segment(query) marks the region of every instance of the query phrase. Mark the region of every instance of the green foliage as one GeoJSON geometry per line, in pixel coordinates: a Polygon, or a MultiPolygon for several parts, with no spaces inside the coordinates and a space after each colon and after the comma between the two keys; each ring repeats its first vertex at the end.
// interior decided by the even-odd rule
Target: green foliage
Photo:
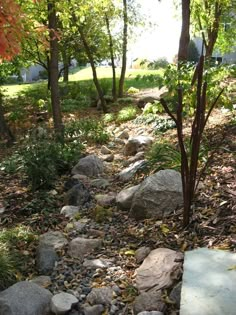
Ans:
{"type": "Polygon", "coordinates": [[[137,108],[133,106],[128,106],[120,110],[117,116],[117,122],[123,122],[131,120],[135,118],[137,114],[137,108]]]}
{"type": "Polygon", "coordinates": [[[3,243],[8,245],[8,247],[13,247],[20,243],[18,242],[20,242],[29,244],[37,238],[35,234],[33,234],[29,227],[27,227],[22,225],[9,229],[4,229],[0,231],[0,243],[3,243]]]}
{"type": "Polygon", "coordinates": [[[11,255],[4,245],[0,243],[0,290],[3,290],[7,288],[16,282],[16,276],[15,276],[17,269],[16,265],[16,261],[13,255],[11,255]]]}
{"type": "Polygon", "coordinates": [[[166,58],[162,57],[164,58],[160,58],[156,60],[155,60],[148,64],[148,69],[155,70],[162,68],[165,68],[163,69],[168,68],[166,67],[170,64],[169,63],[166,58]]]}
{"type": "Polygon", "coordinates": [[[67,112],[71,113],[79,109],[81,106],[80,107],[80,102],[76,99],[64,99],[63,101],[62,99],[61,106],[62,112],[67,112]]]}
{"type": "Polygon", "coordinates": [[[96,143],[102,144],[106,143],[109,139],[109,134],[105,131],[103,123],[97,120],[87,118],[87,119],[72,121],[65,126],[65,136],[74,139],[72,138],[77,138],[82,142],[86,141],[90,141],[96,143]]]}
{"type": "Polygon", "coordinates": [[[159,115],[151,113],[145,113],[147,114],[139,115],[134,121],[135,124],[140,124],[151,125],[154,130],[154,133],[157,134],[161,132],[164,132],[170,129],[172,129],[176,127],[175,122],[174,124],[173,120],[168,117],[159,116],[159,115]]]}
{"type": "Polygon", "coordinates": [[[112,113],[108,113],[104,115],[103,119],[104,123],[108,123],[114,121],[116,119],[114,114],[112,113]]]}
{"type": "Polygon", "coordinates": [[[112,216],[112,212],[110,208],[105,208],[101,206],[97,205],[94,209],[93,212],[93,216],[96,222],[101,223],[105,222],[106,221],[112,216]]]}
{"type": "Polygon", "coordinates": [[[159,101],[155,101],[154,103],[147,103],[143,109],[143,113],[144,115],[152,113],[152,114],[161,113],[164,111],[163,107],[160,103],[159,101]]]}
{"type": "Polygon", "coordinates": [[[23,166],[22,157],[17,150],[16,152],[7,158],[7,159],[0,162],[0,170],[1,170],[9,174],[13,174],[17,172],[22,169],[23,166]]]}
{"type": "Polygon", "coordinates": [[[135,94],[139,92],[139,89],[132,87],[130,87],[127,91],[128,94],[135,94]]]}
{"type": "Polygon", "coordinates": [[[188,53],[187,60],[190,62],[196,62],[194,63],[198,62],[199,58],[199,53],[195,44],[193,40],[190,40],[188,48],[188,53]]]}
{"type": "Polygon", "coordinates": [[[64,143],[64,144],[48,139],[43,139],[39,140],[32,140],[21,152],[24,170],[31,184],[31,187],[33,191],[39,188],[51,187],[54,181],[57,177],[59,175],[70,169],[70,168],[78,159],[80,155],[81,149],[80,143],[76,142],[64,143]]]}
{"type": "Polygon", "coordinates": [[[178,171],[180,170],[181,162],[181,155],[179,151],[173,146],[169,144],[156,142],[152,146],[150,150],[148,151],[147,156],[148,161],[150,166],[157,171],[163,169],[174,169],[178,171]]]}
{"type": "Polygon", "coordinates": [[[141,81],[146,84],[151,83],[156,84],[156,86],[161,86],[163,82],[162,76],[158,74],[150,74],[140,75],[140,74],[135,77],[136,82],[137,81],[141,81]]]}

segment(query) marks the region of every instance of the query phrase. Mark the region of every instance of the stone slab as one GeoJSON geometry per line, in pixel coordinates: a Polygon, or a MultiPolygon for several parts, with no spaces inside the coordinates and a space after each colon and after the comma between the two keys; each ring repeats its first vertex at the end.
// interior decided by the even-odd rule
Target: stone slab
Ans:
{"type": "Polygon", "coordinates": [[[183,280],[181,298],[180,315],[236,315],[236,254],[226,251],[203,248],[194,250],[185,253],[183,280]]]}

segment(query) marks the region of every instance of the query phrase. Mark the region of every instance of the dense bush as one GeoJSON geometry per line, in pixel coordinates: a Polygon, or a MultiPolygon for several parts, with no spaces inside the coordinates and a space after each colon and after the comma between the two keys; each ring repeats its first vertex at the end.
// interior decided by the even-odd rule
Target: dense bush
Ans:
{"type": "Polygon", "coordinates": [[[135,118],[137,114],[137,108],[134,106],[130,106],[132,105],[125,107],[118,112],[120,113],[118,113],[116,121],[119,122],[123,122],[131,120],[135,118]]]}
{"type": "Polygon", "coordinates": [[[166,67],[170,64],[169,63],[165,57],[161,58],[160,58],[149,63],[148,65],[148,69],[155,70],[157,70],[161,68],[168,68],[166,67]]]}

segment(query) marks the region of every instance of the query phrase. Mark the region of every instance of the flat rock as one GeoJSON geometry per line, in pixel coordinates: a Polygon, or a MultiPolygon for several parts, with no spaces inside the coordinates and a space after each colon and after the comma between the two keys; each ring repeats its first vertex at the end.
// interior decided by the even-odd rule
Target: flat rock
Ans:
{"type": "Polygon", "coordinates": [[[155,291],[171,287],[176,280],[180,278],[182,270],[183,253],[174,251],[167,248],[159,248],[150,252],[150,253],[145,259],[141,266],[136,270],[136,283],[137,287],[140,291],[155,290],[155,291]]]}
{"type": "Polygon", "coordinates": [[[77,232],[82,232],[86,226],[90,221],[89,219],[85,218],[79,220],[75,222],[74,222],[73,226],[77,232]]]}
{"type": "Polygon", "coordinates": [[[143,262],[144,259],[148,256],[151,251],[151,249],[152,248],[148,247],[143,246],[145,247],[140,247],[140,248],[136,250],[135,255],[135,256],[137,263],[139,263],[143,262]]]}
{"type": "Polygon", "coordinates": [[[119,180],[123,182],[127,182],[131,180],[134,177],[138,170],[145,166],[146,162],[145,160],[139,160],[141,161],[136,161],[136,162],[132,164],[128,167],[121,171],[118,175],[119,180]]]}
{"type": "Polygon", "coordinates": [[[113,291],[112,288],[108,287],[103,287],[101,288],[93,288],[91,292],[88,294],[87,298],[87,302],[91,305],[99,304],[106,305],[110,305],[112,300],[113,295],[113,291]]]}
{"type": "Polygon", "coordinates": [[[104,189],[108,187],[109,187],[110,184],[109,181],[103,178],[99,178],[97,179],[91,180],[91,186],[94,187],[104,189]]]}
{"type": "Polygon", "coordinates": [[[86,315],[102,315],[105,309],[106,308],[102,305],[101,304],[92,306],[87,305],[83,306],[83,314],[86,315]]]}
{"type": "Polygon", "coordinates": [[[183,204],[182,184],[181,177],[180,173],[173,170],[162,170],[152,175],[147,177],[140,185],[137,191],[134,195],[131,208],[130,215],[138,220],[149,218],[161,219],[165,216],[173,212],[179,206],[183,204]]]}
{"type": "Polygon", "coordinates": [[[74,295],[64,292],[60,292],[62,293],[57,294],[52,297],[51,304],[51,310],[54,314],[59,315],[63,315],[65,314],[72,309],[72,307],[78,304],[78,300],[74,295]]]}
{"type": "Polygon", "coordinates": [[[59,259],[59,256],[58,256],[54,247],[43,244],[37,247],[36,254],[36,262],[37,268],[40,274],[47,275],[49,275],[53,270],[55,266],[56,261],[60,260],[59,259]]]}
{"type": "Polygon", "coordinates": [[[75,215],[79,213],[79,207],[77,206],[68,205],[66,206],[65,206],[62,208],[60,213],[64,215],[66,216],[64,217],[70,218],[74,218],[75,215]]]}
{"type": "Polygon", "coordinates": [[[149,311],[160,311],[160,312],[164,311],[166,307],[164,302],[162,298],[162,292],[160,291],[153,291],[151,292],[143,292],[138,296],[135,299],[133,305],[133,309],[134,315],[136,315],[140,313],[140,312],[149,311]]]}
{"type": "Polygon", "coordinates": [[[101,153],[105,155],[111,154],[113,152],[111,150],[104,145],[101,147],[101,153]]]}
{"type": "Polygon", "coordinates": [[[129,159],[124,161],[123,164],[125,166],[129,165],[136,162],[140,160],[144,160],[145,156],[145,152],[141,151],[142,152],[138,152],[135,156],[131,156],[129,159]]]}
{"type": "Polygon", "coordinates": [[[57,231],[49,231],[49,232],[42,234],[39,239],[39,245],[51,246],[52,247],[55,249],[60,249],[66,245],[68,244],[68,242],[64,235],[61,232],[57,231]]]}
{"type": "Polygon", "coordinates": [[[83,266],[87,268],[94,269],[100,268],[103,269],[110,267],[114,264],[113,263],[111,260],[99,258],[100,259],[95,259],[91,260],[87,259],[84,260],[83,266]]]}
{"type": "Polygon", "coordinates": [[[22,281],[24,282],[19,282],[10,287],[4,291],[0,292],[0,314],[3,315],[50,315],[50,302],[53,295],[46,289],[42,288],[36,284],[26,281],[22,281]]]}
{"type": "Polygon", "coordinates": [[[180,314],[183,315],[227,315],[236,315],[236,273],[235,269],[236,263],[236,254],[223,250],[216,250],[204,248],[200,248],[192,251],[185,252],[184,268],[183,281],[181,295],[181,299],[180,314]]]}
{"type": "Polygon", "coordinates": [[[93,250],[98,248],[102,246],[103,240],[101,239],[87,239],[79,237],[78,237],[74,239],[69,243],[69,253],[71,257],[76,258],[83,259],[85,255],[91,253],[93,250]]]}
{"type": "Polygon", "coordinates": [[[79,160],[78,164],[73,167],[72,172],[73,175],[78,174],[87,175],[85,176],[91,177],[95,177],[103,173],[104,172],[104,168],[103,161],[100,159],[95,155],[89,155],[79,160]]]}
{"type": "Polygon", "coordinates": [[[130,210],[131,207],[134,194],[135,194],[139,187],[139,185],[135,185],[137,186],[134,186],[124,189],[117,194],[116,199],[117,207],[121,209],[122,210],[130,210]]]}
{"type": "Polygon", "coordinates": [[[46,288],[52,284],[52,282],[50,276],[40,275],[42,276],[39,276],[35,278],[34,278],[29,282],[31,282],[38,285],[43,288],[46,288]]]}

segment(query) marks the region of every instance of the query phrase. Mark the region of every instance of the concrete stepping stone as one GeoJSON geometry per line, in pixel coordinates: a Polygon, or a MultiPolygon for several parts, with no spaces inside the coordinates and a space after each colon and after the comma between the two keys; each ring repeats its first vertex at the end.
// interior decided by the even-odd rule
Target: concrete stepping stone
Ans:
{"type": "Polygon", "coordinates": [[[196,250],[187,252],[185,253],[184,268],[183,281],[181,297],[180,315],[227,315],[236,315],[236,309],[236,254],[221,250],[214,250],[205,248],[201,248],[196,250]]]}

